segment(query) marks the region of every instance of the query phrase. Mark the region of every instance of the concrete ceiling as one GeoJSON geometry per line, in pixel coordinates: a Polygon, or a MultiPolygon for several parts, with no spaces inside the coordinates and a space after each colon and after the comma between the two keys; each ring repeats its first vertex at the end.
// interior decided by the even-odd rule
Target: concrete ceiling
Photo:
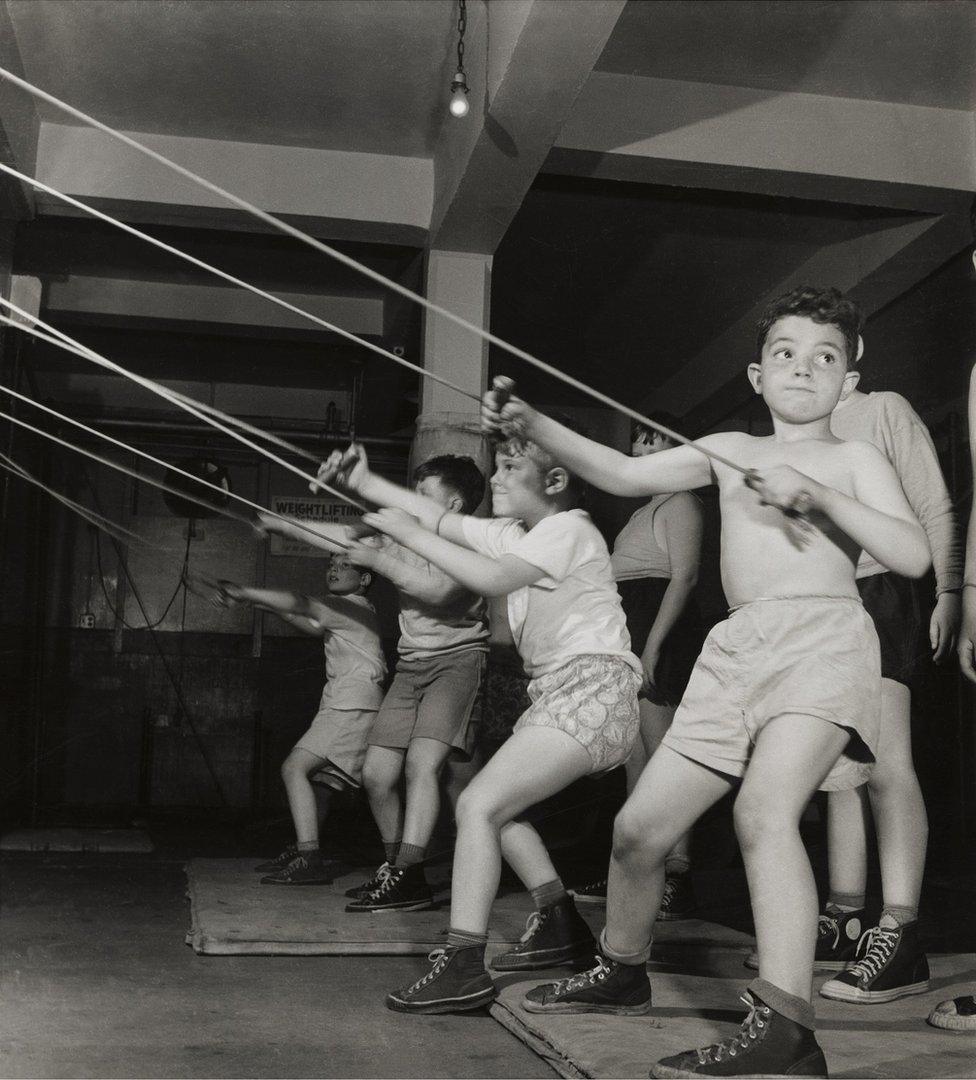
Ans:
{"type": "MultiPolygon", "coordinates": [[[[109,124],[127,131],[430,158],[445,114],[444,101],[456,63],[456,5],[450,0],[404,3],[381,0],[101,0],[7,0],[27,79],[109,124]]],[[[48,110],[43,117],[63,123],[63,116],[48,110]]]]}
{"type": "MultiPolygon", "coordinates": [[[[969,239],[961,222],[976,182],[973,147],[976,70],[976,2],[843,0],[629,0],[469,0],[468,58],[472,113],[460,124],[446,116],[447,89],[455,62],[455,0],[7,0],[0,8],[0,50],[5,66],[110,124],[159,138],[163,151],[319,236],[340,240],[358,258],[411,287],[421,288],[425,248],[493,255],[492,330],[606,391],[625,386],[705,423],[727,404],[728,364],[748,346],[755,306],[800,275],[852,289],[874,313],[946,263],[969,239]]],[[[172,311],[184,284],[204,281],[103,228],[51,217],[73,212],[43,196],[19,231],[15,269],[56,283],[64,318],[124,359],[143,350],[157,375],[170,354],[179,367],[234,381],[234,337],[258,341],[241,351],[243,381],[321,387],[316,355],[333,374],[345,363],[366,372],[363,426],[379,434],[408,429],[417,377],[350,346],[272,321],[258,332],[250,312],[241,324],[125,316],[89,301],[101,280],[157,282],[172,311]],[[261,341],[280,336],[263,366],[261,341]]],[[[270,289],[382,304],[381,325],[363,334],[423,360],[420,310],[283,239],[264,236],[254,221],[168,181],[59,115],[42,109],[35,175],[270,289]]],[[[0,85],[0,126],[15,159],[24,123],[0,85]]],[[[553,403],[573,398],[522,369],[524,384],[553,403]]]]}
{"type": "Polygon", "coordinates": [[[778,91],[786,91],[955,109],[976,108],[976,6],[969,0],[839,0],[713,0],[694,4],[683,0],[629,2],[596,66],[600,71],[778,91]]]}

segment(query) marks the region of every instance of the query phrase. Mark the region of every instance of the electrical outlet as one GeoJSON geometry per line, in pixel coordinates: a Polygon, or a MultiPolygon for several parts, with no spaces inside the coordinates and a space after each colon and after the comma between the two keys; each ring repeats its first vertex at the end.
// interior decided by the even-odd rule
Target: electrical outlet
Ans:
{"type": "Polygon", "coordinates": [[[79,626],[83,629],[93,629],[95,625],[95,615],[89,612],[84,612],[80,617],[79,626]]]}

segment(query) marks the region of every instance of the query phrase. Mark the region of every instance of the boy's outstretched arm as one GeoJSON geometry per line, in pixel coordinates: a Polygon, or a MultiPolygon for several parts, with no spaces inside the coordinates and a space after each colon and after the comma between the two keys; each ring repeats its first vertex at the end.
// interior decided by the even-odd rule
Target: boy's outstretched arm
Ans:
{"type": "Polygon", "coordinates": [[[924,575],[931,564],[931,554],[926,535],[906,499],[897,476],[887,459],[873,446],[860,442],[848,442],[846,447],[851,456],[854,496],[847,495],[785,465],[767,469],[752,474],[745,482],[759,494],[763,503],[778,507],[786,513],[805,514],[812,510],[822,513],[880,563],[903,576],[916,578],[924,575]]]}
{"type": "Polygon", "coordinates": [[[488,597],[502,596],[541,579],[546,576],[543,570],[513,555],[506,555],[496,558],[473,551],[443,536],[434,534],[415,518],[397,509],[384,509],[364,516],[364,521],[392,538],[405,547],[421,555],[472,592],[488,597]]]}
{"type": "Polygon", "coordinates": [[[364,543],[352,543],[344,555],[352,565],[371,570],[387,579],[402,593],[429,605],[444,606],[463,597],[470,604],[470,595],[467,589],[441,570],[428,563],[423,566],[409,565],[388,550],[364,543]]]}
{"type": "MultiPolygon", "coordinates": [[[[578,434],[539,412],[517,397],[500,395],[494,390],[483,395],[481,412],[483,429],[490,433],[529,439],[547,451],[562,465],[587,482],[614,495],[627,496],[651,495],[692,489],[710,484],[713,480],[709,459],[694,448],[682,446],[649,456],[635,458],[578,434]]],[[[705,445],[721,436],[709,436],[700,441],[705,445]]]]}
{"type": "Polygon", "coordinates": [[[278,590],[244,586],[228,581],[220,581],[217,602],[228,606],[238,603],[246,603],[270,612],[309,634],[321,635],[323,628],[321,617],[324,605],[310,597],[290,590],[278,590]]]}
{"type": "MultiPolygon", "coordinates": [[[[446,537],[459,544],[465,544],[461,523],[462,515],[447,511],[436,501],[377,475],[370,470],[365,448],[353,442],[345,452],[334,451],[318,470],[317,481],[341,487],[378,506],[399,509],[414,517],[427,529],[446,537]]],[[[309,487],[313,492],[319,489],[314,481],[309,487]]],[[[363,523],[368,524],[364,516],[363,523]]]]}
{"type": "Polygon", "coordinates": [[[368,534],[372,531],[358,524],[352,525],[345,525],[330,523],[316,523],[291,519],[265,513],[260,513],[258,517],[261,533],[276,533],[334,553],[344,551],[349,542],[368,534]]]}

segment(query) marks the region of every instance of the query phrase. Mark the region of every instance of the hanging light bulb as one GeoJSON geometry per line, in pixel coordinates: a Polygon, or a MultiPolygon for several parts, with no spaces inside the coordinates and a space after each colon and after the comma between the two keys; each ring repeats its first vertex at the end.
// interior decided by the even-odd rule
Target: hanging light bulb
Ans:
{"type": "Polygon", "coordinates": [[[458,0],[459,5],[457,59],[457,69],[453,77],[451,87],[451,98],[449,108],[452,115],[457,118],[465,117],[469,110],[469,103],[467,97],[469,91],[463,66],[464,48],[464,36],[466,28],[466,0],[458,0]]]}
{"type": "Polygon", "coordinates": [[[469,104],[467,97],[469,90],[463,70],[458,70],[453,77],[452,84],[451,99],[449,108],[452,115],[458,118],[464,117],[469,111],[469,104]]]}

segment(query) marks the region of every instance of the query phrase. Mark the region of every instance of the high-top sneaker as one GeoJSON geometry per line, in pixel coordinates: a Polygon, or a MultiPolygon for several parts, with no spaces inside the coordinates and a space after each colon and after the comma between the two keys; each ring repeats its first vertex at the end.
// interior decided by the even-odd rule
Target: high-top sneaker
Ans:
{"type": "Polygon", "coordinates": [[[566,979],[537,986],[527,992],[521,1006],[527,1011],[537,1013],[602,1013],[620,1015],[645,1015],[651,1009],[651,988],[644,965],[624,965],[597,954],[595,967],[566,979]]]}
{"type": "Polygon", "coordinates": [[[345,891],[345,896],[354,899],[359,899],[376,890],[389,874],[393,866],[388,862],[383,862],[372,876],[364,882],[345,891]]]}
{"type": "Polygon", "coordinates": [[[494,958],[490,966],[494,971],[536,970],[564,964],[585,962],[597,952],[596,942],[588,926],[576,909],[572,899],[567,896],[552,904],[546,906],[528,917],[525,934],[513,949],[494,958]]]}
{"type": "Polygon", "coordinates": [[[386,999],[387,1007],[395,1011],[432,1014],[470,1011],[489,1004],[497,995],[496,989],[484,966],[484,946],[458,948],[453,945],[432,951],[428,958],[432,965],[431,969],[418,980],[406,987],[389,994],[386,999]]]}
{"type": "Polygon", "coordinates": [[[325,860],[316,852],[314,853],[297,853],[285,866],[273,873],[263,876],[260,880],[260,884],[299,886],[330,884],[342,869],[338,862],[331,860],[325,860]]]}
{"type": "Polygon", "coordinates": [[[655,1078],[696,1077],[701,1076],[724,1077],[828,1077],[826,1062],[813,1031],[776,1012],[753,993],[748,991],[741,998],[751,1009],[736,1035],[709,1046],[662,1059],[651,1068],[650,1076],[655,1078]]]}
{"type": "Polygon", "coordinates": [[[926,956],[919,947],[917,921],[901,926],[892,918],[884,914],[878,926],[868,929],[862,936],[858,945],[857,960],[837,976],[827,981],[820,989],[821,996],[836,1000],[857,1003],[885,1003],[909,995],[923,993],[929,989],[929,969],[926,956]]]}
{"type": "MultiPolygon", "coordinates": [[[[864,927],[865,909],[842,911],[828,904],[818,917],[818,930],[814,966],[821,971],[841,970],[855,959],[857,949],[864,927]]],[[[753,951],[744,962],[744,966],[752,970],[759,970],[758,952],[753,951]]]]}
{"type": "Polygon", "coordinates": [[[660,909],[657,918],[664,921],[673,921],[689,918],[696,908],[696,904],[692,888],[691,878],[689,872],[667,876],[660,909]]]}
{"type": "Polygon", "coordinates": [[[591,882],[578,888],[570,889],[568,894],[573,897],[577,903],[605,906],[607,898],[607,889],[608,883],[606,878],[591,882]]]}
{"type": "Polygon", "coordinates": [[[933,1009],[928,1018],[928,1023],[933,1026],[949,1030],[960,1031],[976,1031],[976,995],[970,994],[941,1002],[933,1009]]]}
{"type": "Polygon", "coordinates": [[[410,911],[427,909],[433,906],[433,896],[429,885],[426,880],[422,864],[416,864],[409,867],[392,867],[388,874],[375,890],[356,900],[352,900],[344,909],[349,913],[375,912],[390,910],[410,911]]]}
{"type": "Polygon", "coordinates": [[[272,859],[264,862],[254,867],[255,872],[266,873],[271,873],[283,869],[298,853],[297,844],[290,844],[280,853],[272,859]]]}

